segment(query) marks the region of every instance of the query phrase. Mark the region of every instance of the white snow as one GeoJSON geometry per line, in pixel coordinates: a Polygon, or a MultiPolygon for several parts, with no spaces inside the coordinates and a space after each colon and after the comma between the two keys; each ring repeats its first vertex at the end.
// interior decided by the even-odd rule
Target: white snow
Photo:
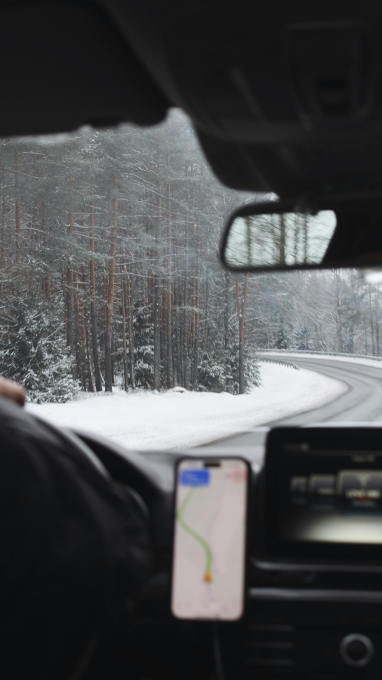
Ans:
{"type": "Polygon", "coordinates": [[[254,389],[250,394],[234,396],[226,393],[202,393],[172,390],[163,393],[141,392],[135,393],[115,392],[111,394],[91,395],[63,404],[28,404],[27,409],[55,424],[100,434],[128,448],[141,450],[168,449],[175,450],[207,443],[232,434],[249,430],[258,425],[305,410],[316,407],[336,398],[347,389],[344,383],[331,379],[309,370],[286,367],[264,362],[261,366],[262,386],[254,389]]]}

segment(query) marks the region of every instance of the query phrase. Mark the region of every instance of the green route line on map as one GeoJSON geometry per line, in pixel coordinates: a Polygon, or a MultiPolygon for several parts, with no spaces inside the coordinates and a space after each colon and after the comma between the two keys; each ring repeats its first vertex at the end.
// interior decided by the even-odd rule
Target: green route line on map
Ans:
{"type": "Polygon", "coordinates": [[[183,514],[193,495],[195,491],[195,488],[190,488],[177,511],[176,516],[177,516],[177,520],[184,530],[190,534],[202,547],[204,549],[206,561],[205,564],[205,580],[209,581],[213,579],[211,578],[212,556],[212,552],[210,547],[205,539],[201,536],[184,521],[183,514]]]}

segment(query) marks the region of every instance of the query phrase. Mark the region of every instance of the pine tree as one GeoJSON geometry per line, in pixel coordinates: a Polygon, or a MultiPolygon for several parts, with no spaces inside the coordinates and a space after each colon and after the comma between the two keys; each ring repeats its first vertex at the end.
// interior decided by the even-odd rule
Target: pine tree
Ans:
{"type": "Polygon", "coordinates": [[[0,333],[0,373],[22,384],[26,391],[30,400],[37,403],[48,402],[65,402],[72,399],[79,390],[79,384],[72,376],[73,361],[68,352],[62,330],[56,319],[52,314],[52,308],[62,314],[59,301],[31,303],[15,298],[7,312],[7,318],[2,321],[0,333]]]}
{"type": "Polygon", "coordinates": [[[198,391],[219,392],[224,391],[225,387],[224,363],[214,355],[209,355],[208,353],[204,353],[197,367],[197,375],[198,391]]]}
{"type": "MultiPolygon", "coordinates": [[[[225,357],[224,373],[226,377],[226,390],[234,394],[240,394],[239,373],[240,369],[239,350],[239,341],[235,337],[231,342],[230,348],[225,357]]],[[[243,374],[244,380],[244,393],[249,392],[252,388],[261,384],[260,369],[256,360],[254,353],[247,351],[244,356],[243,374]]]]}
{"type": "Polygon", "coordinates": [[[141,302],[137,302],[134,306],[133,324],[134,338],[134,361],[136,386],[146,389],[153,389],[154,381],[154,354],[153,325],[151,319],[151,311],[149,307],[141,302]]]}
{"type": "Polygon", "coordinates": [[[280,325],[277,336],[276,340],[275,347],[279,349],[288,349],[289,345],[288,334],[288,330],[290,330],[283,325],[280,325]]]}
{"type": "Polygon", "coordinates": [[[244,383],[242,391],[240,391],[240,339],[237,330],[237,322],[235,317],[231,317],[227,322],[225,345],[221,350],[221,361],[223,368],[223,372],[225,385],[224,390],[232,394],[248,393],[252,388],[261,384],[260,368],[257,362],[255,352],[252,345],[248,342],[241,356],[243,376],[242,377],[244,383]]]}
{"type": "Polygon", "coordinates": [[[297,332],[296,331],[295,340],[296,348],[299,350],[308,350],[309,348],[309,332],[305,325],[304,327],[299,328],[297,332]]]}

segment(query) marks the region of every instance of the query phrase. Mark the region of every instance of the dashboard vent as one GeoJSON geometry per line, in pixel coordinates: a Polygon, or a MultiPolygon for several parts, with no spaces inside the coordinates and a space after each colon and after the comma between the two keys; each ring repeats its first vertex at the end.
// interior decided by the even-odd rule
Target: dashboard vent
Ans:
{"type": "Polygon", "coordinates": [[[294,654],[295,650],[295,627],[291,625],[277,624],[267,624],[249,623],[248,630],[247,650],[246,657],[247,671],[262,670],[262,676],[269,675],[277,674],[278,677],[283,671],[287,672],[293,671],[295,664],[294,654]]]}

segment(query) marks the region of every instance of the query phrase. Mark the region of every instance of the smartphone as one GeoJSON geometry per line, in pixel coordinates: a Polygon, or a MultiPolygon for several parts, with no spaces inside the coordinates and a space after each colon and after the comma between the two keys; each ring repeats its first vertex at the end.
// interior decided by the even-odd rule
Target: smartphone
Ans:
{"type": "Polygon", "coordinates": [[[174,533],[171,597],[171,609],[174,616],[179,619],[232,621],[241,618],[244,612],[246,558],[247,514],[248,502],[249,464],[240,457],[183,459],[179,461],[176,470],[174,533]]]}

